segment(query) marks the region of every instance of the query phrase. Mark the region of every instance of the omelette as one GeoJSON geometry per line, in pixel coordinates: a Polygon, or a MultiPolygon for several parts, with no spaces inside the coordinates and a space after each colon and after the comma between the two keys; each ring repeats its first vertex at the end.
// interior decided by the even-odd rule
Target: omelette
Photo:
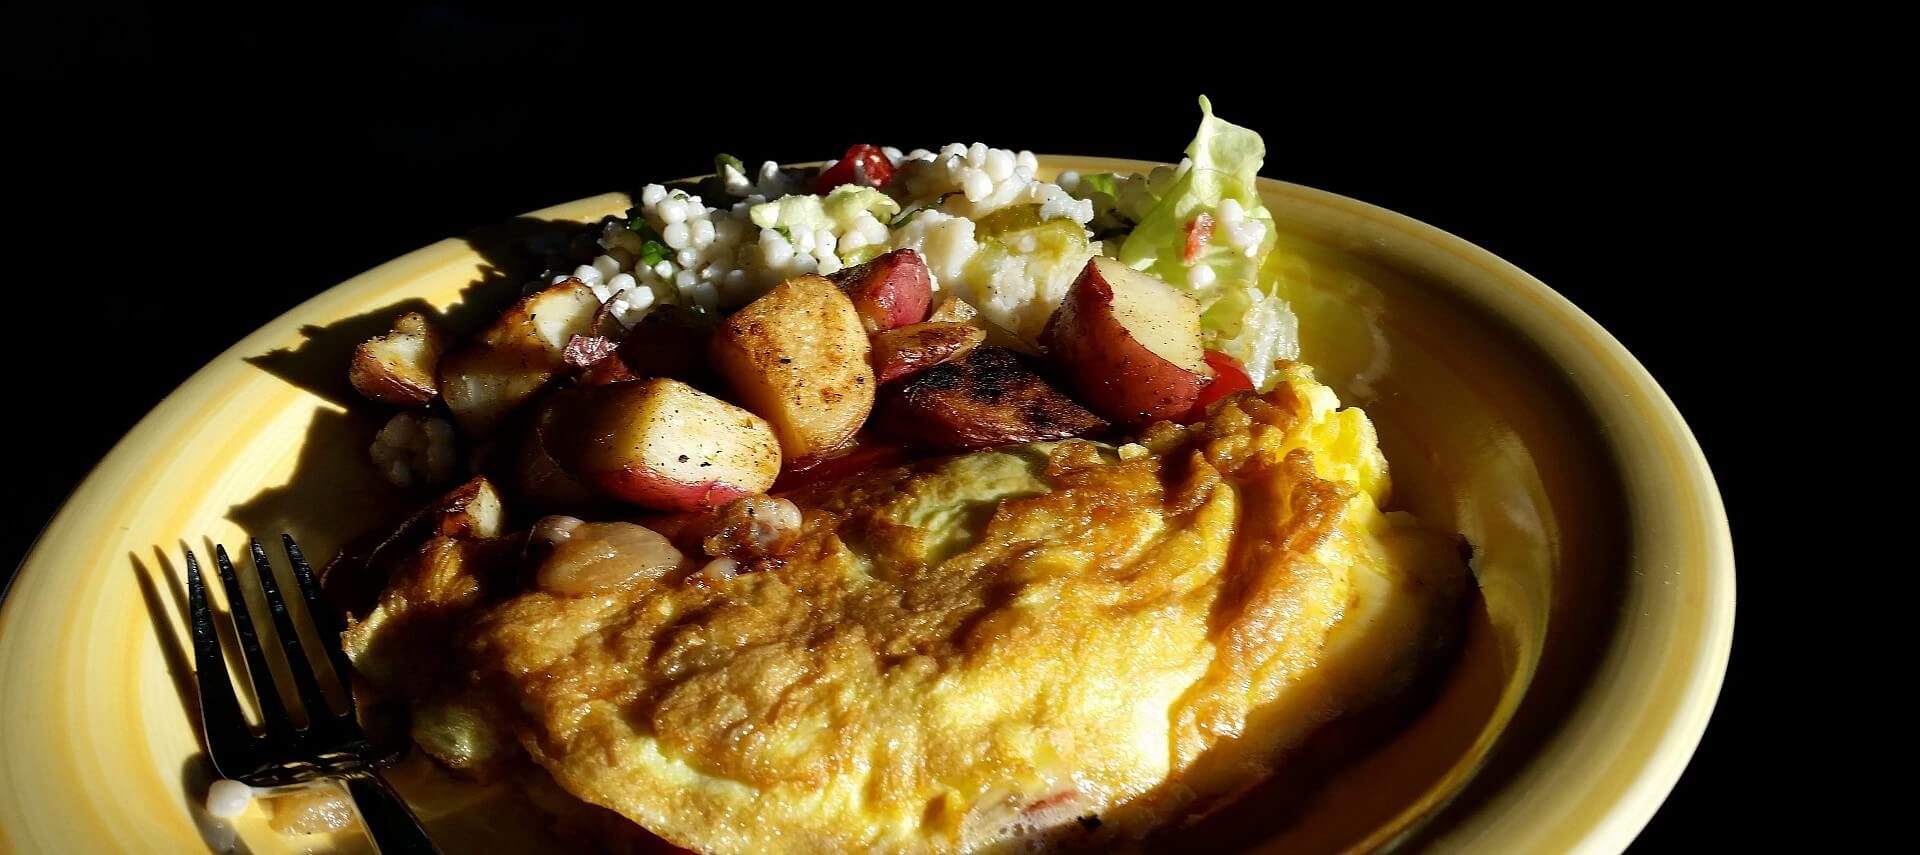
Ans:
{"type": "Polygon", "coordinates": [[[957,852],[1114,845],[1205,814],[1285,768],[1286,751],[1334,716],[1393,697],[1453,633],[1470,579],[1456,538],[1381,509],[1390,476],[1368,418],[1292,364],[1272,393],[1236,395],[1194,426],[1161,423],[1119,447],[1079,440],[1008,447],[875,470],[789,495],[804,515],[794,547],[721,580],[691,570],[617,592],[575,597],[525,590],[467,608],[450,631],[466,664],[437,702],[416,707],[415,733],[429,751],[456,766],[523,750],[568,795],[618,814],[676,845],[713,853],[838,851],[957,852]]]}

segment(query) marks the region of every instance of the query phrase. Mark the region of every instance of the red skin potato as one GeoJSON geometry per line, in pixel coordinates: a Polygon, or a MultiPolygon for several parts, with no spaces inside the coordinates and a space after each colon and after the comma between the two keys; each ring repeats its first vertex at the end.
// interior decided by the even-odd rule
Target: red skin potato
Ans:
{"type": "Polygon", "coordinates": [[[555,397],[556,414],[547,448],[564,471],[589,488],[619,500],[662,511],[688,511],[708,509],[769,488],[779,473],[779,448],[770,426],[758,417],[675,380],[658,379],[568,390],[555,397]],[[702,458],[693,471],[712,469],[722,476],[698,481],[676,475],[671,469],[688,467],[690,455],[702,458]]]}
{"type": "MultiPolygon", "coordinates": [[[[1206,374],[1184,368],[1155,353],[1116,315],[1114,287],[1101,263],[1119,264],[1095,257],[1072,286],[1044,333],[1050,354],[1072,384],[1076,396],[1098,414],[1118,425],[1135,427],[1186,416],[1210,380],[1206,374]]],[[[1147,275],[1128,270],[1126,274],[1147,275]]],[[[1197,304],[1193,314],[1197,325],[1197,304]]]]}
{"type": "Polygon", "coordinates": [[[968,324],[927,322],[898,328],[876,334],[872,340],[872,356],[877,383],[884,384],[898,380],[948,361],[960,358],[987,339],[987,331],[968,324]]]}
{"type": "Polygon", "coordinates": [[[862,264],[839,271],[828,278],[849,295],[868,332],[878,332],[926,321],[932,308],[932,278],[924,260],[914,249],[899,249],[882,255],[862,264]]]}

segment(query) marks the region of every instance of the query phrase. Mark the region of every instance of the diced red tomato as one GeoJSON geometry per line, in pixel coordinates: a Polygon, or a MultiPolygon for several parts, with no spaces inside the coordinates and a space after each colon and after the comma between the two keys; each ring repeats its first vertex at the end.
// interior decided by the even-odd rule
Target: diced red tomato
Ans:
{"type": "Polygon", "coordinates": [[[844,452],[832,457],[805,459],[793,462],[781,474],[769,493],[775,493],[791,491],[835,480],[871,469],[896,465],[906,462],[910,457],[906,450],[894,444],[869,442],[863,440],[844,452]]]}
{"type": "Polygon", "coordinates": [[[892,179],[894,168],[883,152],[877,147],[864,143],[851,146],[842,158],[818,177],[815,191],[823,195],[839,185],[852,184],[877,188],[883,187],[892,179]]]}
{"type": "Polygon", "coordinates": [[[1210,242],[1214,231],[1214,220],[1209,213],[1200,212],[1188,224],[1186,230],[1186,241],[1182,260],[1189,264],[1195,262],[1210,242]]]}
{"type": "Polygon", "coordinates": [[[1205,354],[1205,362],[1213,371],[1213,379],[1202,391],[1183,421],[1192,422],[1205,417],[1209,405],[1233,393],[1253,390],[1254,386],[1243,365],[1235,358],[1220,351],[1208,350],[1205,354]]]}

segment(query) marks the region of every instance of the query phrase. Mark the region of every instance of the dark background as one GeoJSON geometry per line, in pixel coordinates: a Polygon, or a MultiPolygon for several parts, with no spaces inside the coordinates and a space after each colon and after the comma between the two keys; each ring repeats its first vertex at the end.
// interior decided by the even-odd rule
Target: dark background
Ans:
{"type": "MultiPolygon", "coordinates": [[[[786,161],[831,158],[851,142],[935,147],[953,139],[1050,152],[1175,159],[1191,134],[1201,91],[1230,119],[1262,131],[1270,149],[1265,174],[1334,191],[1408,214],[1474,241],[1547,281],[1596,318],[1642,359],[1689,419],[1720,479],[1738,543],[1750,543],[1762,462],[1748,422],[1764,381],[1735,366],[1764,346],[1753,308],[1724,299],[1740,283],[1728,257],[1765,251],[1766,238],[1733,226],[1758,203],[1745,187],[1787,97],[1759,64],[1699,56],[1656,38],[1580,49],[1574,33],[1543,34],[1524,49],[1397,43],[1284,21],[1286,39],[1248,36],[1241,63],[1195,55],[1166,60],[1079,26],[986,34],[874,28],[867,50],[821,50],[819,32],[789,23],[735,38],[689,35],[658,19],[633,25],[532,14],[489,18],[427,4],[352,23],[231,21],[162,27],[143,12],[79,8],[0,12],[13,216],[15,319],[16,396],[60,417],[16,417],[34,452],[9,489],[0,556],[9,569],[65,494],[152,404],[214,355],[263,322],[341,280],[421,245],[553,203],[707,170],[715,152],[786,161]],[[1028,46],[999,60],[960,62],[961,47],[988,38],[1028,46]]],[[[1769,741],[1779,699],[1765,687],[1765,666],[1789,645],[1766,628],[1789,593],[1769,586],[1763,557],[1742,552],[1738,641],[1721,703],[1693,765],[1635,848],[1662,852],[1700,840],[1785,842],[1808,803],[1774,781],[1796,752],[1769,741]]]]}

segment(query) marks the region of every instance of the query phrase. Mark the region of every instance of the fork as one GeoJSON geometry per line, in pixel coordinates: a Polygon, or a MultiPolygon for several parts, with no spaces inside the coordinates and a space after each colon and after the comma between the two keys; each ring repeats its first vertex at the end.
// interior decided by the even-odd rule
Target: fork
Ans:
{"type": "Polygon", "coordinates": [[[218,775],[255,787],[277,788],[324,779],[342,779],[375,849],[384,855],[439,852],[404,802],[377,772],[381,758],[358,723],[345,653],[336,640],[345,627],[342,618],[321,599],[312,570],[291,535],[281,537],[308,613],[319,630],[333,671],[346,699],[344,711],[333,713],[298,638],[292,617],[260,540],[249,538],[251,557],[297,693],[309,723],[298,729],[275,685],[268,658],[249,615],[238,576],[223,545],[214,546],[215,561],[225,589],[236,634],[265,731],[256,736],[243,715],[230,680],[198,562],[191,548],[185,550],[196,670],[205,742],[218,775]]]}

